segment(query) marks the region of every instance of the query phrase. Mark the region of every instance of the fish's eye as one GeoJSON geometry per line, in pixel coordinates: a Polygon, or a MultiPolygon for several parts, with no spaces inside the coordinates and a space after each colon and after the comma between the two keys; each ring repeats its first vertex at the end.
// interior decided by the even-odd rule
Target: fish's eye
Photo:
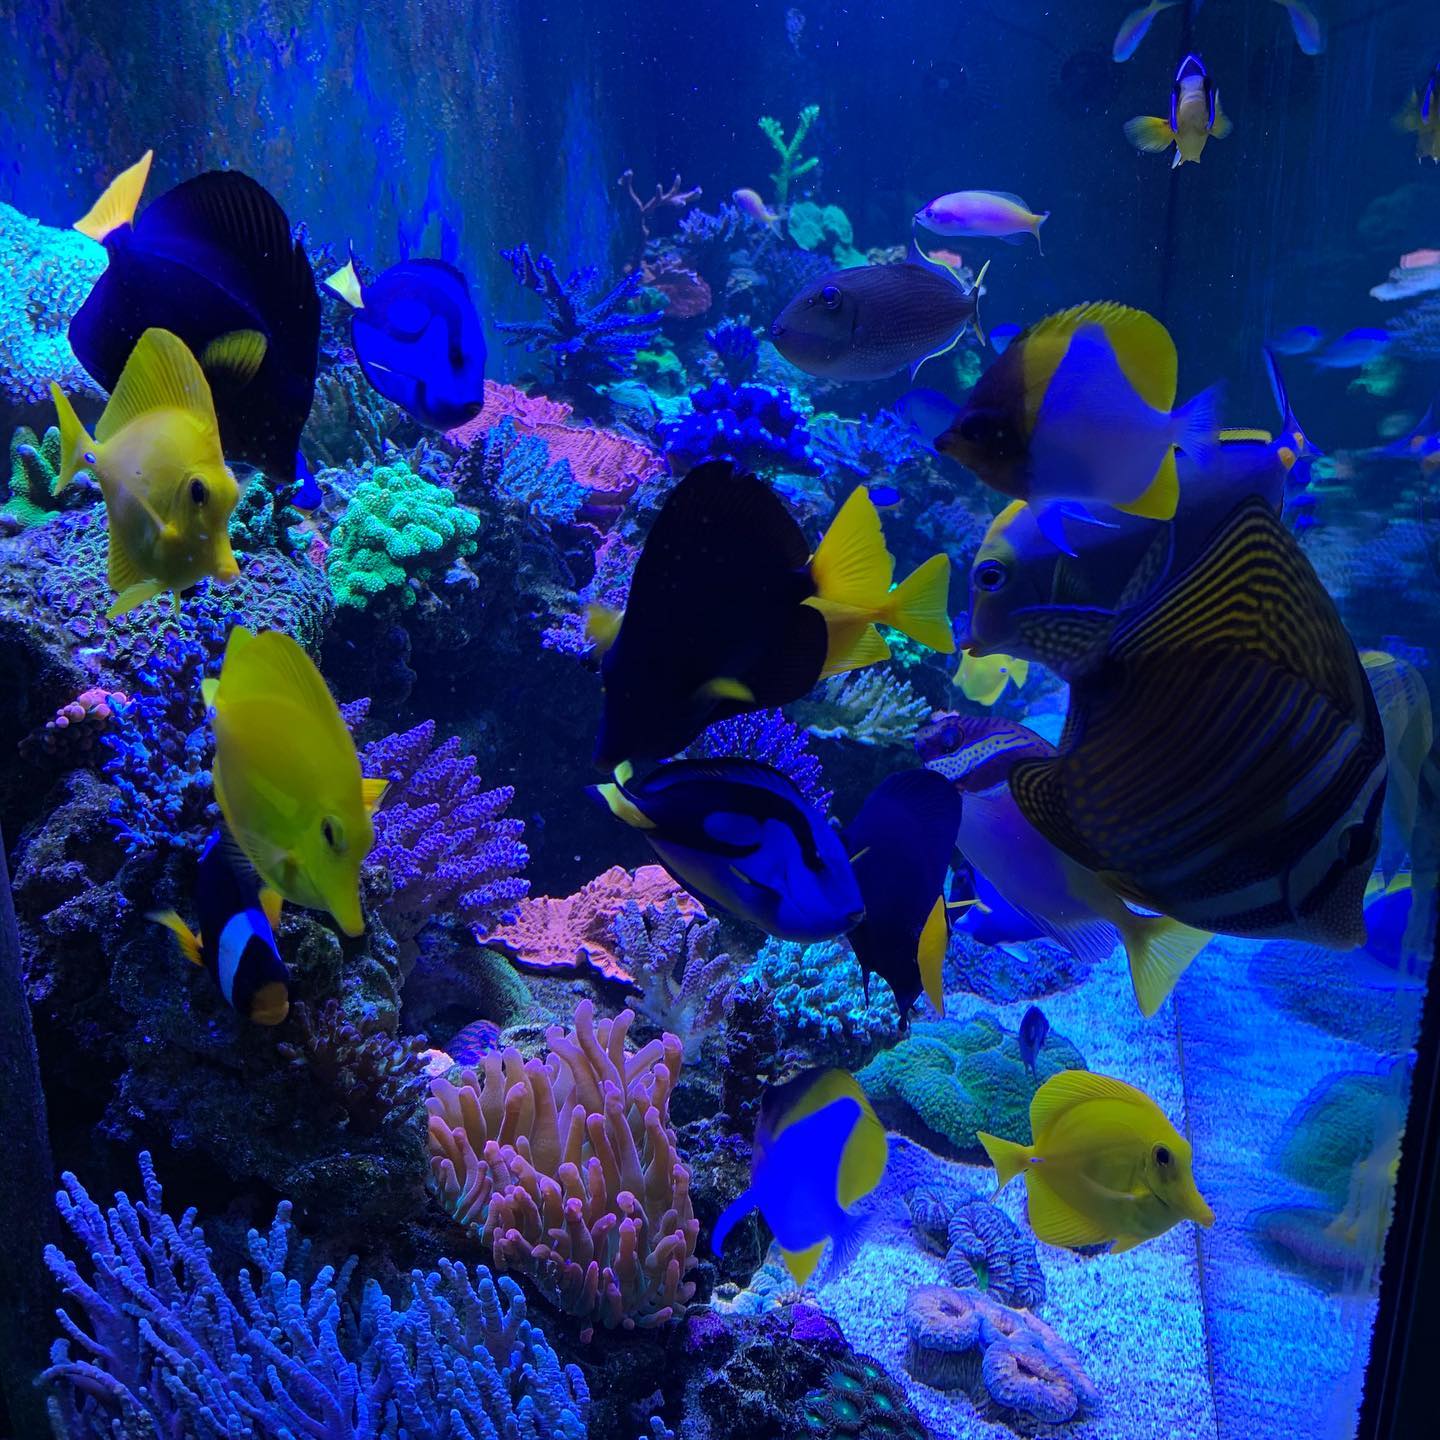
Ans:
{"type": "Polygon", "coordinates": [[[200,477],[195,477],[190,480],[189,491],[192,502],[197,506],[204,505],[208,497],[208,489],[204,481],[200,477]]]}
{"type": "Polygon", "coordinates": [[[336,821],[331,817],[327,816],[322,820],[321,829],[322,838],[327,846],[337,853],[344,853],[344,842],[343,835],[336,821]]]}
{"type": "Polygon", "coordinates": [[[826,285],[820,292],[821,303],[828,309],[834,310],[839,307],[841,300],[841,293],[835,285],[826,285]]]}
{"type": "Polygon", "coordinates": [[[974,574],[975,583],[980,589],[990,592],[999,591],[1008,581],[1008,572],[1003,564],[994,560],[987,560],[976,567],[974,574]]]}
{"type": "Polygon", "coordinates": [[[1162,1169],[1168,1168],[1173,1162],[1173,1155],[1169,1148],[1163,1144],[1157,1144],[1152,1152],[1156,1164],[1162,1169]]]}

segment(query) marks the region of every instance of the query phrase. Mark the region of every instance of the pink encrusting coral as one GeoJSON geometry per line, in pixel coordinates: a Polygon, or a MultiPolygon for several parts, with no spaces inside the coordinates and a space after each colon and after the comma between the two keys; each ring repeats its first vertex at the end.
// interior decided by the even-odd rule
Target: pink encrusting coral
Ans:
{"type": "Polygon", "coordinates": [[[705,918],[704,908],[659,866],[647,865],[630,872],[621,866],[612,866],[569,897],[537,896],[519,901],[513,919],[494,928],[486,942],[503,951],[522,968],[555,973],[591,973],[604,979],[631,985],[635,978],[619,957],[613,921],[630,901],[642,911],[651,906],[661,911],[673,899],[681,916],[705,918]]]}
{"type": "Polygon", "coordinates": [[[428,1103],[432,1182],[443,1206],[459,1223],[479,1230],[498,1270],[523,1273],[557,1309],[586,1321],[586,1339],[596,1323],[608,1328],[654,1327],[683,1312],[696,1288],[686,1277],[693,1266],[699,1227],[689,1200],[690,1173],[678,1153],[668,1105],[683,1064],[683,1044],[669,1033],[632,1052],[625,1047],[633,1011],[596,1022],[590,1000],[577,1008],[574,1029],[549,1028],[547,1058],[524,1060],[514,1047],[484,1055],[478,1067],[462,1071],[459,1084],[434,1078],[428,1103]]]}

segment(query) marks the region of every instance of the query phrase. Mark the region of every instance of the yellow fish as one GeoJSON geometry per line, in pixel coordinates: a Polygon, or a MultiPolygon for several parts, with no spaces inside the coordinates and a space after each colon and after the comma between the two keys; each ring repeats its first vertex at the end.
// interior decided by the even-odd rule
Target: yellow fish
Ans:
{"type": "Polygon", "coordinates": [[[228,537],[228,522],[239,495],[236,481],[224,462],[212,394],[200,366],[182,340],[166,330],[146,329],[132,351],[91,439],[59,386],[51,385],[61,436],[61,473],[56,492],[64,489],[79,470],[89,469],[97,476],[106,505],[109,541],[108,580],[117,597],[106,613],[111,619],[124,614],[169,589],[178,613],[180,593],[206,577],[228,585],[240,574],[228,537]]]}
{"type": "Polygon", "coordinates": [[[963,655],[953,682],[967,698],[987,707],[992,706],[1001,698],[1008,684],[1013,683],[1017,690],[1023,687],[1028,677],[1029,661],[994,652],[980,657],[967,651],[963,655]]]}
{"type": "Polygon", "coordinates": [[[220,678],[202,682],[206,703],[214,708],[216,755],[212,769],[215,795],[230,831],[266,885],[297,905],[329,911],[346,935],[357,936],[365,931],[359,896],[359,868],[375,843],[371,814],[383,796],[387,782],[363,779],[354,743],[318,669],[295,641],[278,630],[256,634],[239,626],[230,633],[220,678]]]}
{"type": "Polygon", "coordinates": [[[1403,132],[1416,134],[1417,160],[1429,159],[1440,163],[1440,62],[1427,79],[1423,92],[1413,93],[1404,110],[1395,119],[1396,127],[1403,132]]]}
{"type": "Polygon", "coordinates": [[[999,1189],[1024,1172],[1031,1227],[1038,1239],[1055,1246],[1077,1248],[1111,1243],[1110,1253],[1120,1253],[1164,1233],[1184,1218],[1209,1228],[1215,1215],[1198,1190],[1192,1175],[1192,1149],[1151,1098],[1122,1081],[1083,1070],[1066,1070],[1050,1078],[1034,1095],[1030,1110],[1033,1147],[979,1132],[978,1136],[996,1169],[999,1189]]]}
{"type": "Polygon", "coordinates": [[[1190,53],[1181,63],[1173,85],[1169,118],[1138,116],[1127,122],[1124,127],[1127,138],[1140,150],[1159,153],[1175,145],[1172,169],[1186,162],[1198,163],[1208,138],[1223,139],[1231,133],[1233,126],[1220,107],[1218,88],[1214,86],[1199,56],[1190,53]]]}

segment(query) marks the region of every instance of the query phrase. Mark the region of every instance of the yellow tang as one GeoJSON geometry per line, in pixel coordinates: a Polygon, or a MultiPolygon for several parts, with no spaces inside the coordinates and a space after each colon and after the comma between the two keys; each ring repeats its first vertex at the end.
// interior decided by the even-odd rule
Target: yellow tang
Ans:
{"type": "Polygon", "coordinates": [[[1194,1184],[1191,1147],[1150,1097],[1122,1081],[1083,1070],[1065,1070],[1038,1088],[1030,1107],[1032,1147],[979,1132],[978,1136],[996,1169],[999,1189],[1023,1172],[1031,1226],[1037,1238],[1051,1245],[1074,1248],[1111,1244],[1111,1253],[1119,1253],[1162,1234],[1184,1218],[1209,1228],[1215,1215],[1194,1184]]]}
{"type": "Polygon", "coordinates": [[[295,641],[277,630],[255,634],[241,626],[230,633],[220,678],[203,682],[206,703],[213,706],[216,747],[213,776],[216,797],[230,831],[264,882],[286,899],[306,907],[329,911],[347,935],[358,936],[364,931],[358,887],[360,867],[375,842],[371,814],[385,792],[385,781],[363,779],[354,743],[318,669],[295,641]]]}
{"type": "Polygon", "coordinates": [[[987,707],[992,706],[1000,699],[1009,684],[1013,683],[1017,690],[1023,687],[1028,677],[1029,661],[996,652],[979,657],[967,651],[962,657],[953,682],[967,698],[987,707]]]}
{"type": "Polygon", "coordinates": [[[227,585],[240,573],[228,537],[228,522],[239,495],[236,481],[224,462],[212,394],[201,367],[182,340],[166,330],[148,329],[139,337],[91,439],[59,386],[51,384],[61,437],[61,470],[57,491],[65,489],[78,471],[89,468],[97,477],[105,500],[109,541],[108,580],[117,597],[106,613],[111,618],[122,615],[170,588],[178,612],[180,593],[207,576],[227,585]]]}

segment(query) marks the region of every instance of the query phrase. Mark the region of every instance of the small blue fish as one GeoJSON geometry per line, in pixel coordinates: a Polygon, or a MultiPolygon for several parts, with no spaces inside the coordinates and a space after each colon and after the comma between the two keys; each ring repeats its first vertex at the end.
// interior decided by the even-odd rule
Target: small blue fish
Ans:
{"type": "Polygon", "coordinates": [[[940,435],[950,428],[962,408],[942,393],[933,389],[921,387],[911,389],[901,396],[893,408],[896,416],[933,450],[940,435]]]}
{"type": "Polygon", "coordinates": [[[998,354],[1002,354],[1014,338],[1021,333],[1022,327],[1014,323],[1006,323],[993,327],[989,332],[989,338],[991,345],[998,354]]]}
{"type": "Polygon", "coordinates": [[[429,428],[449,431],[473,418],[483,408],[486,349],[483,330],[465,275],[446,262],[432,259],[408,260],[392,266],[368,285],[361,284],[352,260],[324,282],[352,306],[352,339],[358,361],[371,386],[429,428]]]}
{"type": "Polygon", "coordinates": [[[1324,52],[1325,43],[1320,21],[1303,0],[1276,0],[1288,13],[1298,47],[1306,56],[1315,56],[1324,52]]]}
{"type": "Polygon", "coordinates": [[[1047,1018],[1037,1006],[1031,1005],[1024,1014],[1019,1029],[1017,1041],[1022,1061],[1033,1078],[1036,1074],[1036,1061],[1051,1028],[1047,1018]]]}
{"type": "Polygon", "coordinates": [[[709,907],[726,909],[778,938],[808,942],[834,937],[852,929],[864,915],[864,903],[851,863],[837,833],[780,771],[759,762],[738,758],[668,761],[637,782],[621,767],[614,782],[591,787],[591,793],[624,822],[639,830],[674,879],[709,907]]]}
{"type": "Polygon", "coordinates": [[[295,479],[297,487],[289,502],[295,508],[308,512],[318,509],[323,502],[323,494],[314,473],[303,454],[297,450],[295,460],[295,479]]]}
{"type": "Polygon", "coordinates": [[[1323,338],[1322,333],[1317,327],[1306,325],[1292,327],[1267,341],[1267,348],[1277,353],[1287,355],[1298,355],[1310,353],[1319,346],[1323,338]]]}
{"type": "Polygon", "coordinates": [[[1120,63],[1127,61],[1133,56],[1146,35],[1155,17],[1162,11],[1178,4],[1180,0],[1151,0],[1148,4],[1130,13],[1121,24],[1113,43],[1112,56],[1115,62],[1120,63]]]}
{"type": "Polygon", "coordinates": [[[832,1275],[852,1257],[863,1234],[863,1221],[851,1208],[878,1188],[888,1161],[888,1136],[860,1086],[847,1071],[816,1068],[766,1092],[755,1136],[750,1187],[725,1209],[713,1229],[712,1248],[718,1258],[733,1227],[758,1207],[780,1246],[783,1260],[797,1284],[803,1286],[814,1272],[827,1241],[833,1242],[832,1275]]]}
{"type": "Polygon", "coordinates": [[[1385,330],[1375,327],[1357,327],[1331,343],[1321,352],[1311,357],[1312,364],[1326,368],[1359,368],[1377,359],[1384,354],[1392,342],[1392,337],[1385,330]]]}
{"type": "Polygon", "coordinates": [[[882,511],[892,509],[899,505],[903,497],[896,487],[886,484],[871,484],[867,487],[871,502],[877,510],[882,511]]]}
{"type": "Polygon", "coordinates": [[[200,858],[196,895],[199,936],[172,910],[150,912],[147,918],[173,931],[185,956],[210,974],[227,1002],[237,1011],[259,1025],[280,1025],[289,1012],[289,973],[278,951],[275,933],[281,910],[281,898],[274,890],[260,888],[258,878],[223,828],[210,837],[200,858]]]}
{"type": "Polygon", "coordinates": [[[1402,942],[1409,923],[1413,898],[1412,877],[1408,872],[1396,875],[1384,888],[1372,880],[1373,892],[1367,899],[1364,910],[1366,938],[1363,948],[1373,959],[1393,970],[1401,970],[1406,962],[1402,942]]]}

